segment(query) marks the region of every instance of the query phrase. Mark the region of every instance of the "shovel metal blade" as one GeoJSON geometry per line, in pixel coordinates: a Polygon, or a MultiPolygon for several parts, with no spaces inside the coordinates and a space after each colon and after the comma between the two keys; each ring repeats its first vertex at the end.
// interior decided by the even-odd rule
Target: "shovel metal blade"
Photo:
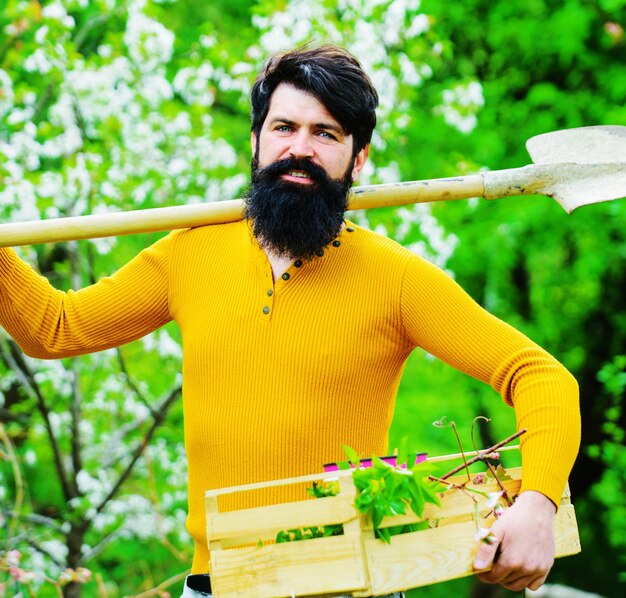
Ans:
{"type": "Polygon", "coordinates": [[[554,178],[538,192],[552,197],[569,213],[582,206],[626,197],[626,126],[608,126],[585,127],[561,130],[532,137],[526,144],[527,149],[535,164],[559,164],[554,173],[554,178]]]}

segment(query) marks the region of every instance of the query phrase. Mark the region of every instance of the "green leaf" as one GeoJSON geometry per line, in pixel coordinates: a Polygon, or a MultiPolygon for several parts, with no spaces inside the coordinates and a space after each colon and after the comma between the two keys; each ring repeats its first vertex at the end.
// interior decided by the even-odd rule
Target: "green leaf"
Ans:
{"type": "Polygon", "coordinates": [[[406,514],[406,503],[402,500],[390,500],[388,504],[391,515],[406,514]]]}
{"type": "Polygon", "coordinates": [[[343,449],[347,456],[349,461],[353,467],[358,468],[360,467],[360,459],[358,455],[355,450],[350,447],[346,445],[343,445],[343,449]]]}
{"type": "Polygon", "coordinates": [[[496,475],[497,477],[501,482],[506,481],[512,480],[511,476],[507,473],[504,467],[500,464],[499,464],[496,469],[496,475]]]}
{"type": "Polygon", "coordinates": [[[384,528],[382,529],[377,529],[376,532],[376,536],[385,542],[385,543],[390,544],[391,540],[391,534],[389,529],[388,528],[384,528]]]}
{"type": "Polygon", "coordinates": [[[379,470],[386,471],[392,469],[392,465],[384,461],[377,456],[373,456],[372,461],[373,467],[379,470]]]}
{"type": "Polygon", "coordinates": [[[397,451],[397,464],[400,465],[404,464],[408,466],[409,455],[408,442],[408,436],[404,435],[401,439],[398,446],[397,451]]]}

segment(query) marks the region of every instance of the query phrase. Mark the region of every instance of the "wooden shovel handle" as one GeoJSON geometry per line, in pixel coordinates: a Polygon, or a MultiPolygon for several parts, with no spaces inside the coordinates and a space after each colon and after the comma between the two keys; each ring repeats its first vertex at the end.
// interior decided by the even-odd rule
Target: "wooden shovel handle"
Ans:
{"type": "MultiPolygon", "coordinates": [[[[243,203],[240,199],[226,201],[82,216],[51,219],[39,221],[0,224],[0,247],[27,245],[162,231],[235,221],[242,219],[243,203]]],[[[463,177],[356,187],[351,190],[349,209],[353,210],[449,200],[483,196],[484,190],[483,178],[480,174],[463,177]]]]}

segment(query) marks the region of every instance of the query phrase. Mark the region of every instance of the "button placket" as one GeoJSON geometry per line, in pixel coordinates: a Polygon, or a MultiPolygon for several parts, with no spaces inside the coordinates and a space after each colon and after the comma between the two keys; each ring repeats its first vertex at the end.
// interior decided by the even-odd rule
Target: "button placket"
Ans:
{"type": "Polygon", "coordinates": [[[268,261],[267,266],[264,272],[264,280],[265,290],[263,294],[260,309],[261,316],[263,320],[269,322],[274,308],[275,287],[271,270],[268,261]]]}

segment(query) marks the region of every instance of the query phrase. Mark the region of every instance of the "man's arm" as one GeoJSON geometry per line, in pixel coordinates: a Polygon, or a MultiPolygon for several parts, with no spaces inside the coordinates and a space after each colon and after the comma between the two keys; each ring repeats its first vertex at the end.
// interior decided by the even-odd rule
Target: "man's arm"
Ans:
{"type": "Polygon", "coordinates": [[[67,357],[101,350],[126,343],[148,333],[169,321],[167,261],[170,235],[144,251],[115,274],[79,291],[62,292],[53,288],[46,279],[35,272],[10,249],[0,249],[0,323],[28,355],[44,359],[67,357]]]}
{"type": "Polygon", "coordinates": [[[578,384],[559,362],[518,331],[489,314],[478,305],[448,276],[433,266],[416,259],[410,263],[406,274],[403,295],[403,320],[407,331],[415,344],[460,370],[491,385],[502,397],[505,402],[515,408],[518,429],[526,428],[527,432],[521,439],[523,470],[521,494],[518,500],[492,528],[497,542],[491,546],[480,546],[474,568],[488,568],[495,558],[495,565],[490,573],[481,574],[480,579],[512,588],[537,587],[542,584],[553,563],[554,545],[552,526],[555,511],[578,450],[580,435],[580,416],[578,402],[578,384]]]}

